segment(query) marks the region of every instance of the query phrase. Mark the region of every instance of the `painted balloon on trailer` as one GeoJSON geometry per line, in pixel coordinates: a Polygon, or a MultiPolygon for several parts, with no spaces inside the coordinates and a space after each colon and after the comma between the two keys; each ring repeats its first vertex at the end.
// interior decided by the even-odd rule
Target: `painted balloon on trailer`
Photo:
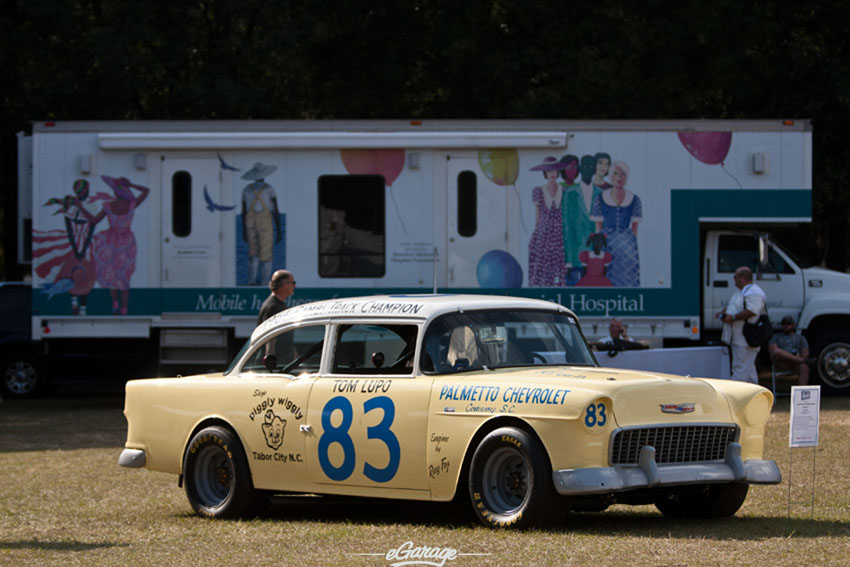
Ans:
{"type": "Polygon", "coordinates": [[[376,174],[384,176],[386,186],[392,186],[393,182],[398,178],[403,169],[405,161],[405,151],[401,149],[342,149],[341,158],[346,170],[350,174],[376,174]]]}
{"type": "Polygon", "coordinates": [[[518,288],[522,287],[523,275],[522,268],[515,258],[507,252],[500,250],[491,250],[483,255],[477,264],[477,278],[481,288],[518,288]]]}
{"type": "Polygon", "coordinates": [[[515,185],[519,170],[519,158],[516,149],[491,149],[487,150],[480,150],[478,157],[479,165],[485,176],[499,186],[515,185]]]}
{"type": "Polygon", "coordinates": [[[732,132],[678,132],[678,136],[681,142],[688,152],[701,162],[711,165],[722,164],[728,153],[731,144],[732,132]]]}

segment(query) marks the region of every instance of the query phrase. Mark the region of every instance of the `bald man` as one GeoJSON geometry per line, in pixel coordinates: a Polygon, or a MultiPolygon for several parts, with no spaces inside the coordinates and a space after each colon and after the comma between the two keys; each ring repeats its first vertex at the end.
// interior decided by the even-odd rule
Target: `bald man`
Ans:
{"type": "MultiPolygon", "coordinates": [[[[760,348],[748,346],[743,334],[744,322],[755,323],[760,315],[765,312],[766,298],[764,291],[757,285],[753,283],[753,277],[752,270],[746,266],[742,266],[736,269],[734,277],[735,285],[738,289],[730,300],[728,306],[719,314],[724,324],[730,326],[731,333],[730,340],[732,363],[732,379],[758,384],[758,377],[755,365],[755,361],[760,348]]],[[[726,328],[723,336],[729,335],[726,328]]]]}
{"type": "Polygon", "coordinates": [[[293,274],[287,270],[277,270],[272,275],[269,282],[270,295],[263,303],[260,310],[257,323],[258,325],[267,319],[280,312],[286,309],[286,299],[294,294],[295,282],[293,274]]]}

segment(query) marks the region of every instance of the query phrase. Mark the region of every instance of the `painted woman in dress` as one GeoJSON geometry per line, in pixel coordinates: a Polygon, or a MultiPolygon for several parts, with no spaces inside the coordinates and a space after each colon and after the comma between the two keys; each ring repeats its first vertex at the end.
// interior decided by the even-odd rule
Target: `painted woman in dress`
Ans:
{"type": "Polygon", "coordinates": [[[617,161],[612,166],[611,179],[613,187],[594,199],[590,218],[596,223],[597,232],[604,233],[608,245],[605,250],[611,253],[613,257],[606,274],[614,287],[636,287],[640,285],[639,256],[636,236],[639,222],[642,218],[642,206],[640,198],[625,188],[630,169],[626,163],[617,161]]]}
{"type": "Polygon", "coordinates": [[[611,162],[611,157],[608,153],[600,152],[594,155],[596,162],[596,170],[593,179],[593,185],[601,190],[605,190],[611,188],[612,184],[604,179],[608,175],[611,162]]]}
{"type": "Polygon", "coordinates": [[[114,178],[103,174],[102,179],[112,189],[114,196],[99,192],[92,200],[104,200],[101,211],[93,216],[78,203],[77,205],[89,221],[94,225],[106,216],[110,228],[96,233],[93,240],[93,253],[98,284],[103,288],[110,290],[113,313],[127,314],[129,293],[130,279],[135,270],[135,263],[137,251],[136,240],[130,227],[133,219],[135,209],[145,200],[149,192],[148,188],[131,183],[126,177],[114,178]],[[136,196],[131,189],[136,189],[140,193],[136,196]]]}
{"type": "Polygon", "coordinates": [[[562,219],[562,187],[558,181],[559,171],[568,166],[554,157],[547,157],[541,164],[531,168],[532,171],[542,171],[546,184],[533,188],[532,198],[536,211],[536,224],[529,243],[528,270],[529,268],[528,284],[532,287],[565,286],[566,268],[564,258],[562,219]]]}

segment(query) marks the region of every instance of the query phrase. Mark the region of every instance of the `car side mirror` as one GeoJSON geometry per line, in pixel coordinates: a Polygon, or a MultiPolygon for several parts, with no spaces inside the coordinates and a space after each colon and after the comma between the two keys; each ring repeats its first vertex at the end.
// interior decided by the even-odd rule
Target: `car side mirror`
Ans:
{"type": "Polygon", "coordinates": [[[382,368],[385,362],[385,358],[382,352],[374,352],[371,357],[371,362],[375,368],[382,368]]]}
{"type": "Polygon", "coordinates": [[[265,369],[271,372],[275,370],[277,366],[277,356],[273,354],[269,354],[264,357],[263,362],[265,369]]]}

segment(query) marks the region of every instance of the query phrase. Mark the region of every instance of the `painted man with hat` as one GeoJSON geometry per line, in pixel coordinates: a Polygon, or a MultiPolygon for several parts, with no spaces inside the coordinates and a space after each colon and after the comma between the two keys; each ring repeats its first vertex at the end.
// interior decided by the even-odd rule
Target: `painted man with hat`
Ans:
{"type": "Polygon", "coordinates": [[[261,280],[266,282],[271,279],[272,269],[273,247],[275,242],[280,242],[283,236],[280,225],[280,218],[275,189],[265,182],[265,178],[273,173],[278,167],[257,162],[253,167],[240,177],[252,182],[243,189],[242,199],[243,239],[248,242],[250,267],[249,285],[260,285],[261,280]]]}
{"type": "Polygon", "coordinates": [[[773,335],[769,343],[769,350],[772,362],[777,369],[788,370],[799,374],[799,385],[807,385],[809,378],[809,367],[807,363],[809,356],[809,346],[805,336],[795,332],[795,322],[793,316],[787,315],[781,320],[781,332],[773,335]]]}

